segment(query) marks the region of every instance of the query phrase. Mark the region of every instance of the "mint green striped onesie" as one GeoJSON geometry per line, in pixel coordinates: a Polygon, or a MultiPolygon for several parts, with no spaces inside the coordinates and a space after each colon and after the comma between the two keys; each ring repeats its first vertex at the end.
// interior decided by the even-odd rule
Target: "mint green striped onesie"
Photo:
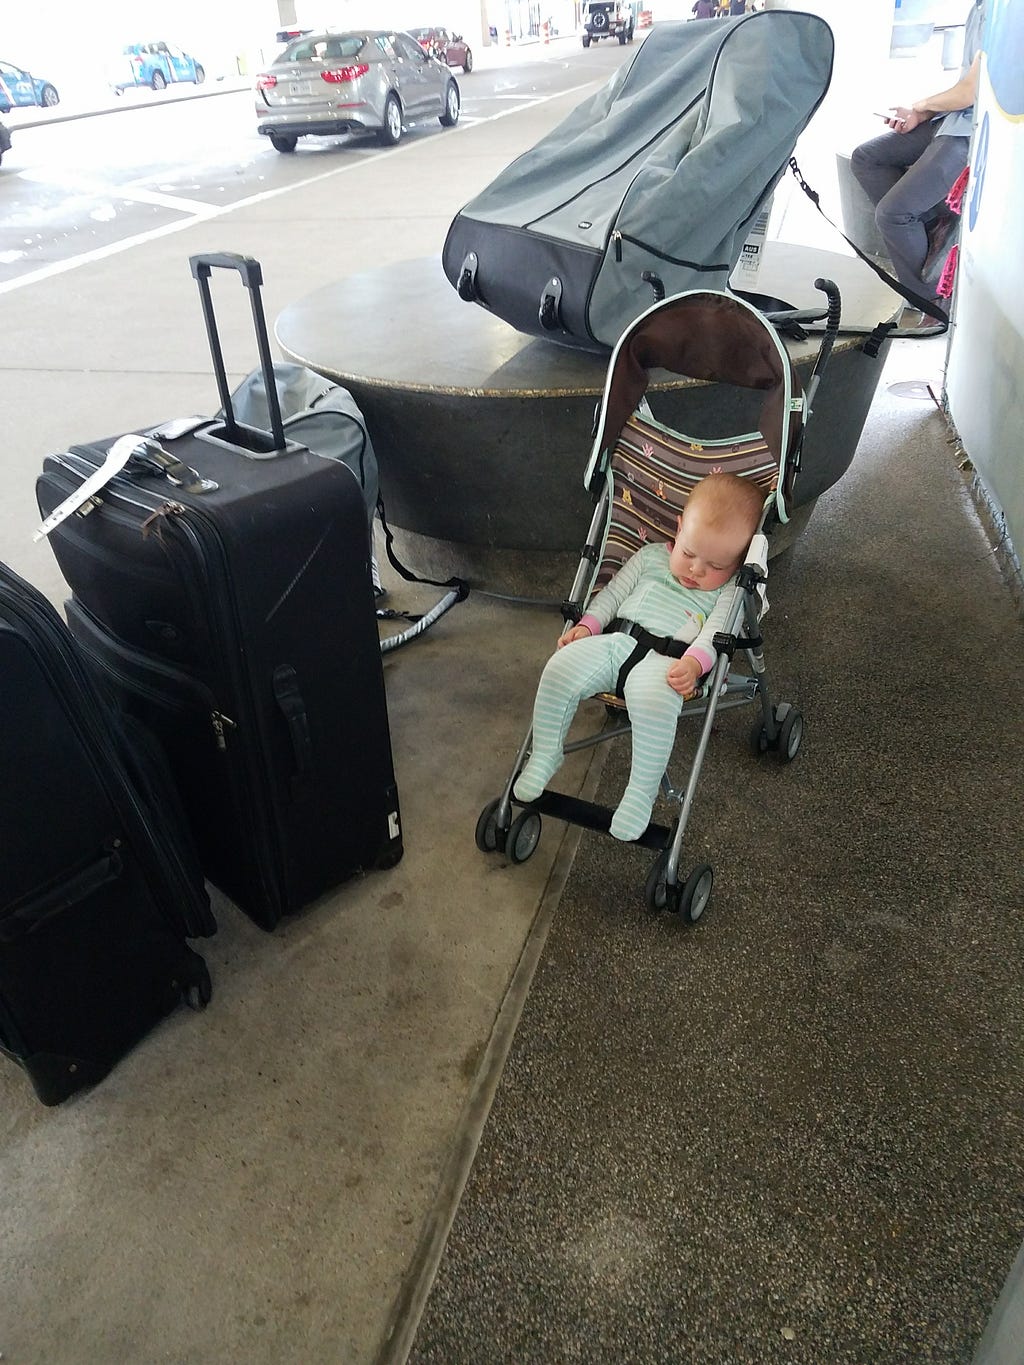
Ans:
{"type": "MultiPolygon", "coordinates": [[[[669,546],[655,543],[635,553],[590,604],[584,622],[606,628],[615,617],[635,622],[654,633],[688,642],[687,655],[696,655],[705,673],[714,665],[713,635],[725,625],[736,579],[713,591],[687,589],[669,571],[669,546]]],[[[544,668],[535,700],[531,756],[513,786],[516,797],[526,802],[538,798],[562,763],[564,740],[581,699],[614,689],[620,669],[636,644],[633,638],[618,631],[578,640],[556,651],[544,668]]],[[[611,822],[610,833],[621,840],[638,839],[650,821],[652,808],[674,744],[676,723],[684,699],[667,684],[666,674],[674,659],[651,651],[630,672],[623,691],[632,727],[632,757],[630,779],[611,822]]]]}

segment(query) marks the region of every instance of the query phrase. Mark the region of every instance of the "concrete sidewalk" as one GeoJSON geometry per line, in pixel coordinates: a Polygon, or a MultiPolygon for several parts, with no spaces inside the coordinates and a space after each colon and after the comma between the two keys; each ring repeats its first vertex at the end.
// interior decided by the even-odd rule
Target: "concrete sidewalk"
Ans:
{"type": "MultiPolygon", "coordinates": [[[[212,971],[215,997],[206,1013],[173,1015],[96,1089],[53,1111],[40,1107],[17,1067],[0,1066],[0,1279],[0,1352],[20,1365],[134,1363],[371,1361],[379,1349],[398,1290],[437,1191],[472,1082],[538,904],[557,891],[574,838],[550,826],[533,861],[516,870],[478,854],[472,837],[478,812],[500,784],[528,722],[535,672],[559,629],[557,614],[473,595],[424,637],[386,657],[385,672],[407,852],[398,868],[347,884],[270,937],[222,901],[217,938],[199,945],[212,971]]],[[[447,225],[463,202],[577,102],[573,95],[498,122],[428,139],[410,138],[385,156],[355,160],[340,150],[331,176],[3,296],[5,459],[0,474],[0,555],[59,605],[66,592],[47,544],[34,545],[34,481],[44,455],[74,442],[217,406],[202,318],[186,258],[195,251],[226,250],[252,254],[264,264],[266,315],[344,273],[439,251],[447,225]]],[[[256,361],[247,303],[232,279],[214,288],[228,362],[237,378],[256,361]]],[[[392,580],[392,605],[414,611],[438,596],[392,580]]],[[[358,347],[358,319],[338,319],[358,347]]],[[[590,433],[580,432],[581,469],[590,433]]]]}
{"type": "MultiPolygon", "coordinates": [[[[527,723],[536,673],[559,628],[556,614],[476,593],[419,641],[386,657],[385,671],[407,851],[399,867],[343,886],[272,935],[263,934],[230,905],[218,900],[219,934],[200,947],[212,971],[215,997],[205,1014],[174,1014],[97,1088],[52,1111],[40,1107],[17,1068],[0,1066],[0,1352],[19,1365],[354,1364],[388,1359],[386,1337],[405,1278],[444,1198],[457,1194],[452,1154],[468,1157],[485,1115],[479,1079],[494,1062],[493,1031],[534,922],[558,897],[579,836],[549,823],[535,859],[518,869],[478,854],[472,837],[478,811],[499,788],[527,723]]],[[[329,176],[2,296],[6,455],[0,471],[0,555],[59,605],[66,592],[48,547],[30,541],[38,520],[32,487],[44,455],[74,442],[217,407],[202,320],[187,264],[189,253],[216,250],[244,252],[263,262],[267,316],[324,284],[368,268],[437,253],[456,210],[580,101],[578,92],[507,117],[356,161],[340,151],[329,176]]],[[[237,379],[255,362],[247,307],[227,283],[216,292],[226,354],[237,379]]],[[[908,379],[939,362],[936,342],[902,343],[908,379]]],[[[416,611],[437,594],[390,580],[393,605],[416,611]]],[[[577,755],[564,780],[577,786],[597,777],[577,755]]],[[[358,319],[338,317],[358,348],[358,319]]],[[[591,441],[580,432],[581,469],[591,441]]]]}

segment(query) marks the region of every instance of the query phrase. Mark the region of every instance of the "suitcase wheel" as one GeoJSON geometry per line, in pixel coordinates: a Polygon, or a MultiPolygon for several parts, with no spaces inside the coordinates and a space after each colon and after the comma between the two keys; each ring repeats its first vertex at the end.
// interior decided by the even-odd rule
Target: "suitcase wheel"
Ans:
{"type": "Polygon", "coordinates": [[[184,999],[189,1008],[196,1011],[204,1010],[212,998],[212,981],[207,967],[204,961],[197,956],[197,961],[194,968],[191,980],[186,983],[184,990],[184,999]]]}

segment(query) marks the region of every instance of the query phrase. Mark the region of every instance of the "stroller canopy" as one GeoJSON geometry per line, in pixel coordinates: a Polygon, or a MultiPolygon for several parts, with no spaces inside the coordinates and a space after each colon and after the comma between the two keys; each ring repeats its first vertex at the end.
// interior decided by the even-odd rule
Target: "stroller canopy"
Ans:
{"type": "Polygon", "coordinates": [[[693,291],[664,300],[644,313],[620,338],[610,361],[594,450],[596,456],[614,446],[625,423],[645,397],[652,370],[658,369],[699,380],[729,384],[766,392],[759,415],[759,431],[782,479],[789,469],[788,460],[799,445],[802,423],[801,385],[787,351],[771,324],[755,309],[736,297],[713,291],[693,291]]]}

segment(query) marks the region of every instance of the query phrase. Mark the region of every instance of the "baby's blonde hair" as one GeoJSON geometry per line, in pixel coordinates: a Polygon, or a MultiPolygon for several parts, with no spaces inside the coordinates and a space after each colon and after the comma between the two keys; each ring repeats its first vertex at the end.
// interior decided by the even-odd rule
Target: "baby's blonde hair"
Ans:
{"type": "Polygon", "coordinates": [[[752,481],[731,473],[718,472],[706,475],[696,484],[687,501],[686,507],[698,508],[711,525],[719,529],[741,525],[745,527],[749,539],[757,529],[763,512],[765,498],[761,489],[752,481]]]}

